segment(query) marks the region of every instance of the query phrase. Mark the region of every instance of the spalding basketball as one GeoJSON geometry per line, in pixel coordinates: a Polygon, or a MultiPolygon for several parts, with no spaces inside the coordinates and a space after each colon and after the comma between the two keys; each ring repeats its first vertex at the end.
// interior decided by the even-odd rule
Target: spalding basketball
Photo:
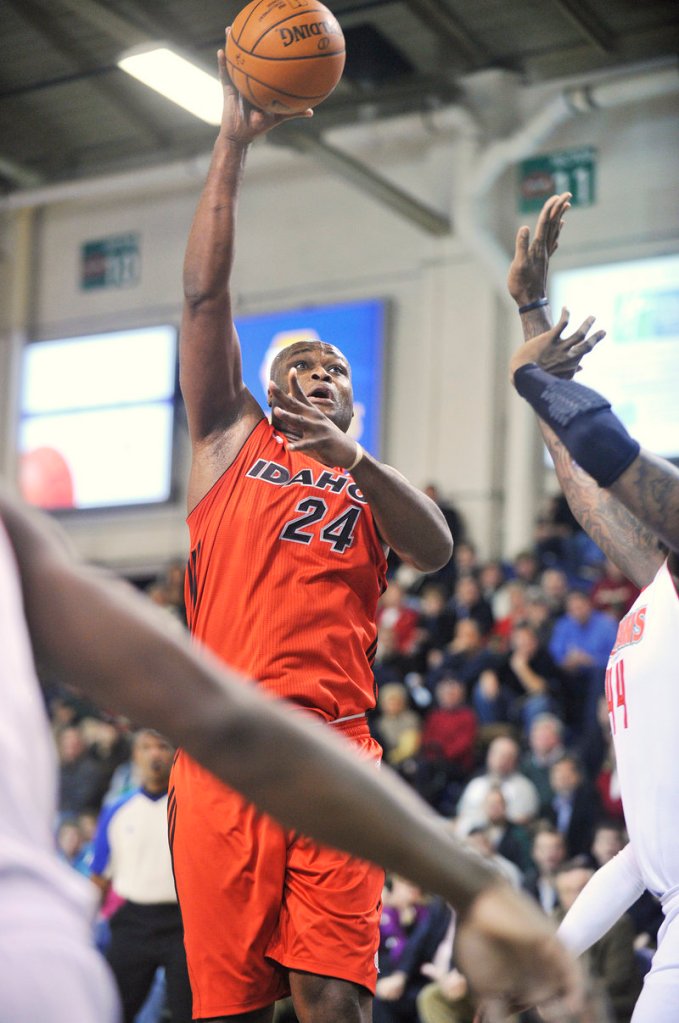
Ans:
{"type": "Polygon", "coordinates": [[[341,78],[345,61],[345,44],[342,30],[332,12],[318,0],[253,0],[236,17],[227,38],[226,57],[228,72],[236,89],[255,106],[269,113],[288,114],[299,113],[322,102],[333,90],[341,78]]]}

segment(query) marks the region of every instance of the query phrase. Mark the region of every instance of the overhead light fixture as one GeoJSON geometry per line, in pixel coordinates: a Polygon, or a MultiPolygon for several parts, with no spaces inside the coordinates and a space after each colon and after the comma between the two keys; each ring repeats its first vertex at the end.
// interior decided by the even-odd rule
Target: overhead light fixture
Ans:
{"type": "Polygon", "coordinates": [[[224,93],[219,80],[198,66],[166,46],[156,43],[126,51],[117,61],[118,67],[197,117],[212,125],[220,125],[224,93]]]}

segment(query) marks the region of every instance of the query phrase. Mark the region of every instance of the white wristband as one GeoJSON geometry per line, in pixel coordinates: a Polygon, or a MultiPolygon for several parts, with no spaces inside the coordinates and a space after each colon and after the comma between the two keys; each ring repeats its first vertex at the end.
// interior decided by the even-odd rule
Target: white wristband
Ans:
{"type": "Polygon", "coordinates": [[[353,462],[347,469],[348,472],[352,472],[362,459],[364,455],[364,450],[361,445],[356,441],[356,456],[353,462]]]}

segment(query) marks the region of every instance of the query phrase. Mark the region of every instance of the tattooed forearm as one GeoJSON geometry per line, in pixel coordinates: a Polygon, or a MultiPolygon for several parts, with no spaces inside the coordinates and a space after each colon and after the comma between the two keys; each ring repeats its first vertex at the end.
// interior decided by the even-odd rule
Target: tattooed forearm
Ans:
{"type": "Polygon", "coordinates": [[[664,557],[658,546],[658,534],[644,525],[636,515],[612,493],[599,487],[594,480],[574,463],[567,449],[546,424],[539,420],[543,436],[554,461],[557,477],[572,511],[582,528],[627,577],[639,586],[646,586],[653,578],[664,557]]]}
{"type": "Polygon", "coordinates": [[[523,333],[524,341],[528,341],[551,329],[552,325],[552,318],[549,304],[524,314],[520,317],[523,333]]]}
{"type": "Polygon", "coordinates": [[[630,512],[649,526],[672,551],[679,552],[679,471],[671,463],[642,449],[639,456],[611,487],[611,492],[630,512]]]}

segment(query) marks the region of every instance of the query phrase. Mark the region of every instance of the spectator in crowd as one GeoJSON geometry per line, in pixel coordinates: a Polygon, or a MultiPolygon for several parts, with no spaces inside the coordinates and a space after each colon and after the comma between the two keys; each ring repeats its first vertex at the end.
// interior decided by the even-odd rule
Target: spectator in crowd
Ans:
{"type": "Polygon", "coordinates": [[[607,737],[607,746],[602,765],[595,778],[595,786],[601,801],[602,810],[606,817],[616,821],[619,825],[624,826],[625,821],[620,784],[615,755],[615,749],[610,731],[607,737]]]}
{"type": "Polygon", "coordinates": [[[435,705],[427,713],[423,723],[420,749],[413,781],[414,786],[425,799],[442,814],[449,814],[453,812],[465,782],[475,765],[476,755],[477,721],[473,710],[466,703],[466,689],[462,680],[445,671],[435,687],[435,705]]]}
{"type": "Polygon", "coordinates": [[[102,776],[106,778],[108,783],[119,766],[129,758],[130,752],[130,741],[126,724],[111,718],[88,714],[79,721],[79,728],[90,756],[96,759],[101,767],[102,776]]]}
{"type": "Polygon", "coordinates": [[[550,568],[544,570],[541,574],[539,582],[540,589],[548,604],[552,625],[566,613],[566,605],[569,589],[568,577],[562,569],[556,568],[550,568]]]}
{"type": "Polygon", "coordinates": [[[628,840],[624,828],[616,822],[606,818],[602,818],[601,822],[596,826],[591,847],[591,853],[595,867],[599,868],[609,861],[623,849],[628,840]]]}
{"type": "Polygon", "coordinates": [[[508,612],[508,598],[506,594],[507,574],[505,567],[502,561],[498,559],[493,559],[484,563],[479,569],[478,577],[482,595],[491,606],[494,620],[498,621],[505,617],[508,612]]]}
{"type": "Polygon", "coordinates": [[[425,899],[420,889],[399,877],[392,877],[385,890],[383,907],[380,922],[379,974],[373,1006],[373,1023],[408,1023],[413,1018],[417,994],[424,983],[412,961],[411,944],[415,935],[419,944],[421,930],[425,929],[431,914],[432,903],[425,899]]]}
{"type": "Polygon", "coordinates": [[[462,679],[469,688],[475,683],[482,671],[494,663],[493,658],[488,650],[480,624],[474,618],[463,618],[456,623],[453,639],[443,651],[432,650],[428,659],[429,670],[427,676],[427,684],[432,691],[441,676],[441,672],[449,672],[462,679]]]}
{"type": "Polygon", "coordinates": [[[411,655],[415,645],[418,616],[416,610],[407,604],[405,591],[398,581],[392,578],[389,582],[387,588],[380,598],[377,611],[377,622],[378,630],[391,629],[394,637],[396,648],[399,654],[407,656],[411,655]]]}
{"type": "Polygon", "coordinates": [[[552,914],[558,903],[558,897],[555,878],[557,871],[566,859],[566,846],[564,837],[554,826],[547,823],[540,823],[536,828],[533,838],[531,851],[532,867],[526,872],[525,887],[536,899],[547,914],[552,914]]]}
{"type": "Polygon", "coordinates": [[[523,875],[517,866],[511,861],[494,850],[489,827],[485,825],[477,825],[470,830],[464,840],[467,847],[475,852],[500,875],[504,877],[517,890],[523,886],[523,875]]]}
{"type": "MultiPolygon", "coordinates": [[[[395,982],[406,990],[416,991],[415,1005],[410,1000],[410,1013],[398,1017],[386,1016],[390,1020],[396,1018],[408,1023],[418,1019],[420,1023],[429,1018],[428,1013],[438,1010],[441,1020],[452,1020],[461,1023],[471,1023],[474,1016],[473,1004],[467,994],[467,983],[455,968],[453,962],[453,945],[455,929],[455,915],[444,901],[436,899],[432,904],[429,916],[416,930],[409,941],[401,961],[401,973],[395,982]],[[453,973],[458,979],[456,984],[453,978],[453,973]],[[437,991],[432,998],[432,989],[437,991]]],[[[381,1005],[375,1017],[375,1023],[382,1023],[385,1018],[380,1011],[381,1005]]]]}
{"type": "Polygon", "coordinates": [[[92,860],[94,852],[94,842],[98,821],[98,813],[92,810],[86,810],[77,816],[77,824],[80,835],[80,846],[76,857],[72,865],[77,871],[85,876],[90,878],[92,860]]]}
{"type": "Polygon", "coordinates": [[[429,582],[424,586],[421,593],[416,630],[416,641],[413,659],[414,669],[423,672],[426,668],[428,653],[434,649],[439,650],[446,646],[452,639],[456,620],[454,612],[448,607],[446,592],[442,584],[429,582]]]}
{"type": "MultiPolygon", "coordinates": [[[[440,900],[436,900],[429,927],[428,939],[419,950],[419,973],[430,980],[416,997],[417,1016],[412,1018],[422,1023],[474,1023],[478,1018],[465,976],[457,968],[454,952],[456,914],[440,900]]],[[[518,886],[519,880],[515,866],[492,851],[492,845],[484,829],[478,829],[468,837],[467,844],[499,873],[518,886]]],[[[517,1023],[517,1016],[506,1017],[505,1023],[517,1023]]]]}
{"type": "Polygon", "coordinates": [[[524,877],[532,866],[530,833],[524,825],[513,823],[508,818],[505,798],[500,787],[496,786],[489,789],[486,795],[484,807],[486,817],[488,821],[487,833],[490,839],[494,852],[509,860],[517,866],[524,877]]]}
{"type": "Polygon", "coordinates": [[[192,1016],[191,992],[184,948],[182,923],[176,896],[168,837],[168,781],[174,750],[167,740],[152,730],[143,729],[134,738],[135,758],[140,770],[140,787],[104,809],[98,826],[91,868],[91,878],[104,894],[110,885],[121,902],[110,921],[110,942],[106,953],[121,996],[124,1023],[132,1023],[150,991],[157,969],[164,966],[167,986],[167,1001],[172,1023],[190,1023],[192,1016]]]}
{"type": "Polygon", "coordinates": [[[472,575],[477,573],[480,567],[477,550],[474,544],[469,540],[464,540],[455,544],[453,553],[453,557],[458,577],[465,575],[472,575]]]}
{"type": "Polygon", "coordinates": [[[526,599],[528,587],[522,580],[515,579],[507,582],[503,589],[503,604],[502,613],[498,615],[493,608],[495,620],[493,627],[493,637],[499,641],[499,649],[507,650],[512,629],[520,621],[525,620],[526,612],[526,599]]]}
{"type": "Polygon", "coordinates": [[[601,574],[594,585],[591,592],[592,605],[596,610],[607,613],[617,621],[621,620],[624,615],[629,611],[640,592],[638,587],[627,578],[614,562],[607,557],[603,563],[601,574]]]}
{"type": "Polygon", "coordinates": [[[448,500],[441,495],[438,485],[434,483],[429,483],[423,489],[424,494],[435,502],[442,511],[456,546],[466,540],[466,528],[463,516],[457,508],[448,500]]]}
{"type": "Polygon", "coordinates": [[[491,632],[494,622],[491,606],[482,595],[479,583],[474,575],[467,574],[460,576],[456,585],[452,607],[457,622],[466,619],[471,619],[477,622],[480,628],[482,635],[486,636],[491,632]]]}
{"type": "Polygon", "coordinates": [[[86,809],[100,806],[110,778],[110,773],[102,762],[86,745],[79,725],[74,724],[63,728],[57,736],[57,747],[59,762],[59,811],[61,815],[74,816],[86,809]]]}
{"type": "Polygon", "coordinates": [[[372,720],[372,732],[383,747],[385,761],[398,771],[415,756],[420,745],[421,725],[421,718],[409,705],[407,688],[403,684],[395,682],[384,685],[378,691],[377,713],[372,720]]]}
{"type": "Polygon", "coordinates": [[[513,571],[514,577],[527,585],[535,585],[538,581],[540,573],[540,567],[538,559],[532,551],[524,550],[517,554],[513,560],[513,571]]]}
{"type": "Polygon", "coordinates": [[[419,1023],[473,1023],[478,1019],[466,979],[453,963],[449,964],[447,969],[432,963],[422,965],[422,971],[431,981],[420,991],[416,1003],[419,1023]]]}
{"type": "Polygon", "coordinates": [[[572,590],[567,597],[566,614],[556,622],[550,643],[550,652],[563,672],[565,681],[564,689],[566,721],[574,727],[582,729],[596,720],[596,707],[603,685],[605,668],[615,640],[617,628],[615,621],[605,614],[594,609],[589,595],[581,590],[572,590]]]}
{"type": "Polygon", "coordinates": [[[601,805],[595,789],[584,777],[579,761],[574,755],[565,754],[554,763],[550,771],[550,783],[554,793],[550,816],[557,829],[565,838],[568,858],[589,854],[593,838],[595,827],[602,815],[601,805]]]}
{"type": "Polygon", "coordinates": [[[372,669],[377,689],[386,684],[396,682],[402,682],[411,665],[411,659],[399,650],[398,640],[394,628],[384,625],[378,629],[378,636],[377,649],[372,669]]]}
{"type": "Polygon", "coordinates": [[[537,633],[526,621],[519,621],[512,630],[509,651],[496,666],[485,670],[474,688],[472,702],[481,723],[486,724],[507,721],[517,726],[523,733],[528,731],[535,717],[556,709],[560,697],[559,670],[547,650],[541,647],[537,633]]]}
{"type": "Polygon", "coordinates": [[[547,598],[539,587],[531,587],[526,591],[525,608],[525,619],[535,631],[543,647],[548,647],[553,630],[554,622],[547,598]]]}
{"type": "Polygon", "coordinates": [[[448,563],[427,577],[444,587],[447,595],[451,594],[454,586],[457,570],[455,552],[457,546],[466,540],[466,526],[463,515],[450,501],[442,497],[438,487],[434,484],[429,484],[423,488],[423,492],[435,502],[441,510],[452,535],[454,543],[453,553],[448,563]]]}
{"type": "Polygon", "coordinates": [[[497,736],[488,747],[485,772],[470,780],[464,790],[457,807],[458,827],[461,834],[468,833],[474,827],[480,825],[485,827],[489,824],[485,806],[486,795],[491,788],[499,787],[505,799],[508,819],[513,823],[528,824],[534,820],[539,807],[538,793],[533,783],[518,770],[520,751],[519,743],[509,736],[497,736]]]}
{"type": "MultiPolygon", "coordinates": [[[[613,1011],[615,1023],[629,1023],[641,988],[641,977],[634,954],[634,929],[629,917],[624,913],[605,935],[592,945],[583,957],[589,972],[596,978],[601,979],[613,1011]]],[[[594,868],[586,856],[580,856],[563,863],[556,873],[556,883],[559,900],[559,906],[555,912],[556,919],[561,921],[594,873],[594,868]]]]}
{"type": "Polygon", "coordinates": [[[71,866],[75,866],[82,844],[82,837],[76,818],[65,818],[58,827],[57,832],[57,849],[61,858],[71,866]]]}
{"type": "Polygon", "coordinates": [[[176,617],[184,624],[186,624],[185,593],[185,575],[186,569],[185,562],[178,560],[172,560],[160,575],[159,582],[164,586],[169,606],[175,610],[176,617]]]}
{"type": "Polygon", "coordinates": [[[79,714],[76,700],[72,697],[63,693],[60,688],[55,693],[47,698],[47,704],[51,729],[56,741],[62,730],[69,726],[78,726],[79,714]]]}
{"type": "Polygon", "coordinates": [[[520,769],[523,774],[532,781],[538,791],[540,803],[538,814],[541,818],[550,812],[554,793],[551,786],[550,777],[551,768],[566,752],[564,744],[564,726],[562,721],[557,715],[546,713],[534,718],[528,731],[528,748],[522,757],[520,769]]]}
{"type": "MultiPolygon", "coordinates": [[[[634,927],[634,946],[638,965],[643,975],[650,969],[653,952],[657,946],[657,935],[664,918],[661,902],[647,890],[644,890],[636,901],[626,910],[634,927]]],[[[627,845],[628,839],[626,831],[617,821],[604,819],[596,828],[591,850],[591,854],[594,866],[599,869],[612,860],[627,845]]]]}

